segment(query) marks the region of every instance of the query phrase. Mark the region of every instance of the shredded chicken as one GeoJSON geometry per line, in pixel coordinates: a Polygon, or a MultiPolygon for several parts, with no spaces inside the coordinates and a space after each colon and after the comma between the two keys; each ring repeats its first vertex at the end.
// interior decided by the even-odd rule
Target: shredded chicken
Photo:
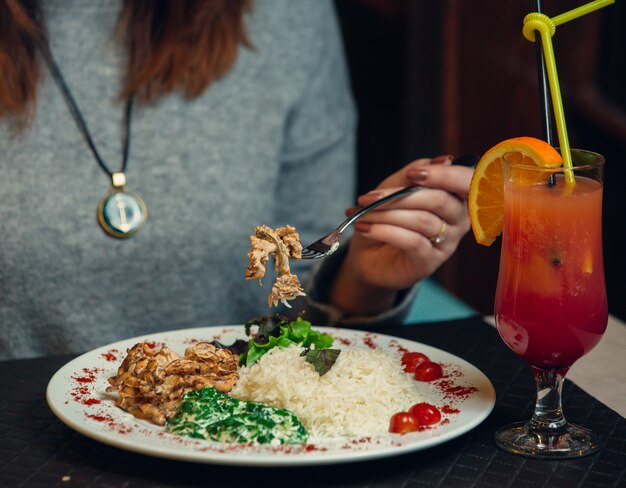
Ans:
{"type": "Polygon", "coordinates": [[[250,238],[251,249],[248,255],[250,263],[246,271],[246,280],[258,279],[260,283],[265,274],[268,261],[270,256],[275,257],[275,269],[277,276],[268,298],[269,307],[276,306],[281,302],[289,308],[288,300],[292,300],[299,296],[305,296],[304,291],[297,276],[291,273],[289,262],[289,258],[300,259],[302,250],[299,236],[294,227],[290,226],[281,227],[274,230],[267,226],[262,225],[255,228],[254,234],[250,238]]]}
{"type": "Polygon", "coordinates": [[[183,359],[165,346],[155,346],[149,343],[143,342],[135,345],[127,351],[127,355],[115,376],[109,378],[110,385],[106,392],[118,392],[116,405],[138,418],[148,420],[158,425],[163,425],[173,417],[185,393],[209,386],[224,392],[230,391],[239,378],[238,371],[238,356],[225,349],[219,349],[206,342],[200,342],[185,350],[183,359]]]}

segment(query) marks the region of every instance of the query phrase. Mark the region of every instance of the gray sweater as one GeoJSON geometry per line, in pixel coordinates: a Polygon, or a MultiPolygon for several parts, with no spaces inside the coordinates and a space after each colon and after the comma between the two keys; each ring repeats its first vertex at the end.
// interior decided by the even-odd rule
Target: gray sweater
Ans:
{"type": "MultiPolygon", "coordinates": [[[[262,285],[244,280],[250,232],[258,225],[295,225],[305,245],[328,231],[342,220],[344,208],[353,203],[355,118],[338,27],[330,0],[259,0],[246,20],[254,50],[242,48],[233,71],[191,102],[176,94],[135,109],[132,124],[132,147],[126,175],[129,189],[144,197],[148,210],[148,223],[137,236],[123,241],[106,236],[97,223],[96,206],[109,190],[110,179],[95,162],[49,72],[44,68],[38,94],[36,115],[29,129],[15,136],[5,120],[0,126],[0,359],[80,352],[124,338],[177,328],[241,323],[254,316],[272,313],[265,301],[274,277],[270,275],[262,285]]],[[[83,113],[100,152],[112,171],[120,170],[124,105],[117,100],[123,74],[124,52],[113,36],[121,2],[106,0],[48,0],[43,2],[51,49],[83,113]]],[[[308,317],[317,322],[340,313],[307,298],[293,301],[293,312],[308,309],[308,317]]],[[[295,271],[305,280],[307,262],[297,262],[295,271]]],[[[309,289],[309,296],[323,301],[323,291],[309,289]]],[[[329,260],[319,277],[332,274],[333,264],[329,260]]]]}

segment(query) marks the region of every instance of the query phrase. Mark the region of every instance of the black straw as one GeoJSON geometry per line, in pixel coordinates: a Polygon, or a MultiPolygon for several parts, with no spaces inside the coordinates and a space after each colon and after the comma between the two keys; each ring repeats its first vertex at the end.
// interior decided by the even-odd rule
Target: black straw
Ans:
{"type": "MultiPolygon", "coordinates": [[[[535,34],[536,56],[539,88],[542,135],[544,140],[553,147],[554,141],[552,130],[551,96],[549,90],[549,85],[542,43],[540,34],[536,30],[535,34]]],[[[542,13],[542,0],[534,0],[536,13],[542,13]]],[[[553,186],[557,183],[553,173],[548,177],[548,186],[553,186]]]]}
{"type": "MultiPolygon", "coordinates": [[[[541,38],[539,33],[535,31],[536,56],[539,87],[542,134],[543,137],[549,144],[554,146],[554,140],[552,132],[552,123],[551,98],[549,90],[549,86],[541,38]]],[[[542,0],[534,0],[536,13],[542,13],[542,0]]]]}

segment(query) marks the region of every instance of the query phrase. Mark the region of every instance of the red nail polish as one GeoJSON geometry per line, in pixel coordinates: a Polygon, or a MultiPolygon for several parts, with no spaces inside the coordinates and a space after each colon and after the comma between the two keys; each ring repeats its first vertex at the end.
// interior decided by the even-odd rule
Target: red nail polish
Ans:
{"type": "Polygon", "coordinates": [[[359,206],[353,206],[355,207],[350,207],[346,209],[345,210],[345,216],[348,217],[349,217],[355,214],[361,207],[359,206]]]}
{"type": "Polygon", "coordinates": [[[431,160],[431,164],[444,164],[448,163],[452,161],[453,157],[452,155],[443,155],[435,157],[431,160]]]}
{"type": "Polygon", "coordinates": [[[370,203],[372,203],[378,200],[383,197],[384,193],[384,192],[374,190],[358,197],[357,202],[361,205],[366,205],[370,203]]]}
{"type": "Polygon", "coordinates": [[[421,182],[427,179],[429,174],[427,169],[420,168],[418,169],[411,169],[407,171],[406,176],[411,180],[417,182],[421,182]]]}
{"type": "Polygon", "coordinates": [[[371,230],[372,224],[367,222],[356,222],[354,226],[355,230],[362,233],[367,233],[371,230]]]}

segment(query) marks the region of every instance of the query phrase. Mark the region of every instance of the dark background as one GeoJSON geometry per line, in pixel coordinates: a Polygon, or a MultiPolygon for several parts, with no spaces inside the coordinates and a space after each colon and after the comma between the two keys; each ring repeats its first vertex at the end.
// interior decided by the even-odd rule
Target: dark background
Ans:
{"type": "MultiPolygon", "coordinates": [[[[447,154],[460,155],[481,154],[501,140],[522,135],[541,137],[541,116],[534,44],[522,36],[523,17],[534,10],[533,0],[471,2],[460,0],[335,0],[344,36],[354,92],[359,112],[359,193],[369,190],[385,177],[416,158],[447,154]]],[[[605,267],[610,312],[626,321],[626,201],[623,188],[626,182],[626,3],[619,0],[614,4],[557,27],[553,41],[569,137],[570,145],[602,153],[606,158],[603,226],[605,267]]],[[[453,258],[441,267],[435,277],[443,286],[482,313],[492,314],[499,257],[499,240],[490,247],[478,246],[470,232],[453,258]]],[[[544,14],[553,17],[588,2],[543,0],[544,14]]]]}

